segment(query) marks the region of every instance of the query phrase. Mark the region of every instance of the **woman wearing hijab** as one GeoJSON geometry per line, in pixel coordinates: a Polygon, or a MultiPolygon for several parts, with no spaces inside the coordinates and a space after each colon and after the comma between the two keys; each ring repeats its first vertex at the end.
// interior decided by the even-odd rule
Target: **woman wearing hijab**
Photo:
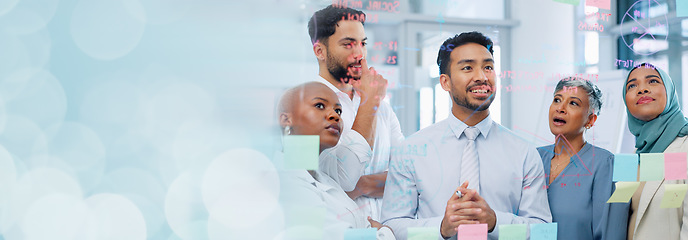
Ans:
{"type": "Polygon", "coordinates": [[[628,214],[628,204],[622,203],[606,203],[613,191],[612,170],[614,155],[608,151],[588,143],[583,137],[585,130],[593,126],[600,112],[602,92],[591,82],[576,78],[567,78],[559,81],[556,86],[552,102],[549,108],[549,123],[550,131],[556,136],[555,144],[538,148],[547,177],[548,191],[548,197],[553,221],[558,223],[558,239],[586,240],[599,239],[615,239],[622,240],[626,238],[628,214]]]}
{"type": "MultiPolygon", "coordinates": [[[[673,81],[666,72],[647,63],[643,63],[630,71],[623,90],[625,102],[627,109],[629,131],[636,137],[636,153],[659,153],[688,152],[688,121],[681,111],[678,98],[673,81]]],[[[642,182],[632,198],[628,232],[628,239],[663,239],[688,239],[688,205],[686,201],[678,208],[660,208],[664,194],[665,186],[669,184],[685,184],[686,180],[664,180],[642,182]]]]}

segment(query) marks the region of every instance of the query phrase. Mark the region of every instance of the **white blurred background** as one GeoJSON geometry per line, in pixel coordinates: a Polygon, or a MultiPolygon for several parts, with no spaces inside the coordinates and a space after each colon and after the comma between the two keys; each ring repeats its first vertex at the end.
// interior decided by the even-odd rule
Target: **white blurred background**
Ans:
{"type": "MultiPolygon", "coordinates": [[[[312,13],[332,2],[319,0],[260,0],[256,1],[186,0],[0,0],[0,240],[41,239],[278,239],[283,233],[283,210],[278,206],[279,182],[270,159],[280,148],[274,105],[284,88],[315,79],[318,70],[305,26],[312,13]]],[[[575,5],[547,0],[379,0],[348,1],[367,13],[368,59],[390,82],[387,100],[392,104],[406,136],[447,116],[451,101],[438,85],[437,50],[446,38],[464,31],[482,31],[495,41],[497,72],[508,74],[501,77],[498,99],[491,107],[492,117],[538,147],[553,142],[545,117],[555,83],[564,76],[577,75],[596,81],[606,97],[598,125],[588,132],[588,141],[617,153],[633,151],[633,140],[625,126],[625,113],[620,94],[629,62],[649,61],[668,71],[682,93],[682,77],[688,75],[688,40],[688,20],[677,16],[675,0],[610,1],[609,9],[587,6],[584,0],[575,5]],[[393,9],[367,10],[369,3],[384,2],[397,6],[393,9]]]]}

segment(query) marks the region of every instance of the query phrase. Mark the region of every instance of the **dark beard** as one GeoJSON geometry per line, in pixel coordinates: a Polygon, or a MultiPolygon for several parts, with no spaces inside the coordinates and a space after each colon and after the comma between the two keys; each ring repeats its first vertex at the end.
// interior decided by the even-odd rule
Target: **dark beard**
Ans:
{"type": "Polygon", "coordinates": [[[353,80],[357,80],[359,78],[355,78],[350,75],[348,68],[348,66],[342,66],[336,59],[332,57],[332,53],[331,55],[329,51],[327,53],[327,61],[326,59],[327,68],[330,74],[336,79],[346,84],[348,84],[353,78],[353,80]]]}
{"type": "Polygon", "coordinates": [[[490,96],[481,103],[481,105],[472,104],[467,100],[467,96],[463,96],[463,98],[459,98],[459,96],[455,94],[451,94],[453,102],[458,105],[474,111],[483,111],[488,109],[494,99],[495,93],[493,92],[491,96],[490,96]]]}

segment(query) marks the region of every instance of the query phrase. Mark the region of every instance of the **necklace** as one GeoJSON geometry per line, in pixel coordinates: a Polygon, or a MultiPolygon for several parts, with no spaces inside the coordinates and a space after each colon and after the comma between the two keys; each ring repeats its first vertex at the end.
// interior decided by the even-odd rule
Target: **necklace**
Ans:
{"type": "MultiPolygon", "coordinates": [[[[563,171],[563,169],[557,172],[557,171],[559,167],[562,163],[566,163],[570,162],[570,157],[567,162],[566,160],[560,161],[554,166],[555,167],[551,169],[549,179],[550,184],[554,181],[559,174],[563,171]]],[[[559,154],[554,156],[551,162],[553,163],[555,158],[559,159],[558,158],[563,154],[559,154]]],[[[585,142],[581,145],[581,149],[584,147],[587,142],[585,142]]]]}
{"type": "Polygon", "coordinates": [[[559,167],[562,163],[567,162],[565,161],[560,161],[559,163],[554,166],[555,167],[551,169],[550,174],[550,185],[562,171],[557,171],[559,167]]]}
{"type": "Polygon", "coordinates": [[[555,172],[561,164],[561,162],[557,164],[556,165],[552,170],[552,172],[555,172]]]}

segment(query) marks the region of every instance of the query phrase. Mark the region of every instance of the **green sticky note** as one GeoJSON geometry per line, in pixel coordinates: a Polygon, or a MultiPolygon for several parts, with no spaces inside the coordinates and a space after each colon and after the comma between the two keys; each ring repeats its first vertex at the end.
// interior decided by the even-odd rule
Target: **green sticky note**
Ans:
{"type": "Polygon", "coordinates": [[[628,203],[632,196],[635,191],[636,191],[640,184],[640,182],[617,182],[615,183],[616,189],[610,198],[607,202],[608,203],[628,203]]]}
{"type": "Polygon", "coordinates": [[[530,240],[557,240],[557,236],[558,226],[556,222],[552,223],[546,223],[534,224],[530,224],[530,240]]]}
{"type": "Polygon", "coordinates": [[[661,204],[660,203],[660,208],[677,208],[681,206],[684,200],[686,192],[688,191],[688,184],[665,184],[665,189],[661,204]]]}
{"type": "Polygon", "coordinates": [[[410,240],[435,240],[439,238],[439,232],[437,228],[435,227],[409,227],[408,230],[407,239],[410,240]]]}
{"type": "Polygon", "coordinates": [[[284,156],[285,168],[290,169],[297,169],[314,170],[318,169],[319,145],[319,135],[289,135],[284,137],[284,156]]]}
{"type": "Polygon", "coordinates": [[[526,240],[527,232],[527,225],[525,224],[512,224],[508,225],[499,225],[499,230],[498,228],[499,234],[499,240],[526,240]]]}
{"type": "Polygon", "coordinates": [[[664,153],[645,153],[640,155],[640,166],[639,181],[659,181],[663,180],[664,176],[664,153]]]}
{"type": "Polygon", "coordinates": [[[570,4],[576,6],[578,6],[580,2],[580,0],[554,0],[552,1],[563,3],[570,4]]]}

